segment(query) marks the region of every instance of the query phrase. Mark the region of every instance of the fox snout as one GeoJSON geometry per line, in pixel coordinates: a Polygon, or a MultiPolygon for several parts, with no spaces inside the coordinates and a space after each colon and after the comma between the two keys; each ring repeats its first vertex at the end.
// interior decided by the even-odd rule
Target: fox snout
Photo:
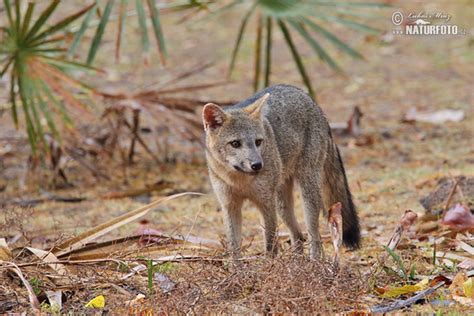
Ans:
{"type": "Polygon", "coordinates": [[[263,163],[260,158],[259,160],[248,160],[243,162],[238,165],[234,165],[234,168],[238,171],[251,174],[255,174],[259,172],[263,167],[263,163]]]}

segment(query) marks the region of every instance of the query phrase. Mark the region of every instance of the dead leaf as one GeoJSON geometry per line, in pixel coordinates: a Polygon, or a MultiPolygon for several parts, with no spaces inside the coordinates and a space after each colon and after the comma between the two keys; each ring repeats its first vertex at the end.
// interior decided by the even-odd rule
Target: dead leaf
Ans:
{"type": "Polygon", "coordinates": [[[137,295],[134,299],[127,301],[126,301],[123,303],[127,306],[133,306],[143,303],[141,302],[145,299],[145,295],[140,293],[141,294],[137,294],[137,295]]]}
{"type": "Polygon", "coordinates": [[[462,262],[458,264],[458,267],[464,269],[469,270],[474,269],[474,260],[469,258],[467,258],[462,261],[462,262]]]}
{"type": "Polygon", "coordinates": [[[401,287],[390,287],[383,292],[380,296],[380,297],[385,298],[393,298],[401,296],[401,295],[413,293],[422,290],[422,287],[418,285],[405,285],[401,287]]]}
{"type": "Polygon", "coordinates": [[[9,270],[13,272],[18,275],[18,276],[21,280],[27,290],[31,307],[37,312],[40,312],[40,304],[36,295],[30,283],[26,279],[23,275],[23,274],[17,265],[11,262],[5,262],[9,265],[13,267],[9,267],[9,270]]]}
{"type": "Polygon", "coordinates": [[[441,223],[444,225],[448,226],[452,229],[458,231],[463,231],[470,230],[474,229],[474,216],[471,212],[469,208],[465,206],[458,203],[453,207],[448,210],[444,216],[441,223]]]}
{"type": "Polygon", "coordinates": [[[59,275],[64,276],[68,274],[68,272],[65,266],[56,262],[60,261],[59,260],[55,255],[50,252],[35,248],[30,247],[26,247],[27,251],[28,250],[35,255],[44,262],[48,263],[49,267],[56,271],[59,275]]]}
{"type": "Polygon", "coordinates": [[[75,237],[69,239],[54,248],[52,252],[58,256],[64,255],[76,249],[83,247],[88,243],[104,235],[113,230],[137,219],[148,213],[153,207],[176,198],[188,195],[202,195],[202,193],[192,192],[185,192],[183,193],[175,194],[167,197],[161,198],[146,205],[110,220],[91,229],[86,231],[75,237]]]}
{"type": "Polygon", "coordinates": [[[335,251],[334,259],[334,263],[337,267],[339,264],[339,260],[340,248],[342,244],[343,233],[342,224],[342,203],[338,202],[331,206],[331,207],[328,211],[328,222],[330,227],[330,231],[333,244],[335,251]]]}
{"type": "Polygon", "coordinates": [[[163,293],[167,293],[174,289],[176,283],[172,281],[169,277],[162,273],[156,272],[153,277],[155,281],[157,281],[163,293]]]}
{"type": "Polygon", "coordinates": [[[59,312],[62,308],[62,291],[60,290],[56,290],[58,291],[46,291],[46,294],[50,304],[50,305],[54,311],[55,310],[57,309],[59,312]]]}
{"type": "Polygon", "coordinates": [[[457,274],[454,278],[451,285],[449,287],[453,299],[460,303],[464,305],[470,306],[474,306],[474,295],[472,278],[468,278],[465,272],[463,271],[457,274]]]}
{"type": "Polygon", "coordinates": [[[9,248],[5,238],[0,238],[0,260],[8,261],[12,259],[12,254],[9,248]]]}
{"type": "Polygon", "coordinates": [[[399,223],[391,237],[387,245],[388,249],[394,250],[398,245],[401,239],[402,233],[410,228],[411,225],[415,222],[417,218],[417,214],[410,210],[406,210],[404,214],[400,220],[399,223]]]}
{"type": "Polygon", "coordinates": [[[454,110],[450,109],[437,111],[433,112],[420,112],[415,108],[411,108],[405,115],[402,121],[410,123],[415,122],[423,122],[427,123],[440,124],[449,121],[458,122],[464,119],[464,111],[460,110],[454,110]]]}
{"type": "Polygon", "coordinates": [[[99,295],[88,302],[85,306],[85,307],[92,308],[97,308],[101,309],[105,307],[105,298],[103,295],[99,295]]]}

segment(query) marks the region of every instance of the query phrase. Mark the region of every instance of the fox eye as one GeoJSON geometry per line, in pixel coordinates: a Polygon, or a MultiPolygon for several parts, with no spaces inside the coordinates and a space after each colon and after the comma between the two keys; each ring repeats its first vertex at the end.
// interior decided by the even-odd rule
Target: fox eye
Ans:
{"type": "Polygon", "coordinates": [[[241,147],[241,142],[237,140],[233,140],[235,141],[231,141],[230,144],[233,148],[237,148],[241,147]]]}
{"type": "Polygon", "coordinates": [[[264,139],[256,139],[255,144],[258,148],[261,144],[262,144],[263,140],[264,139]]]}

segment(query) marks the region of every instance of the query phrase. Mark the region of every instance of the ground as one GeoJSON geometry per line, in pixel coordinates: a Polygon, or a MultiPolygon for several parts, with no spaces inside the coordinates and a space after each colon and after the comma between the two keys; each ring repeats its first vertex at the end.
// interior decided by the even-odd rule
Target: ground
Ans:
{"type": "MultiPolygon", "coordinates": [[[[474,149],[473,144],[474,62],[472,30],[472,4],[465,2],[436,1],[428,3],[391,1],[394,7],[380,12],[380,18],[374,22],[386,32],[381,36],[370,36],[334,28],[335,32],[366,56],[364,61],[353,60],[335,52],[346,75],[337,75],[301,45],[317,94],[317,100],[331,122],[345,121],[356,104],[363,111],[362,127],[369,143],[356,145],[352,139],[338,138],[350,186],[360,215],[363,238],[362,247],[359,251],[343,251],[340,270],[336,277],[330,264],[316,263],[293,257],[285,250],[280,258],[273,260],[261,258],[262,236],[258,212],[249,204],[244,211],[244,246],[248,257],[261,256],[235,266],[220,252],[205,254],[224,261],[176,263],[162,271],[177,286],[168,293],[155,283],[155,294],[148,293],[146,272],[120,282],[117,265],[71,266],[81,282],[67,292],[69,296],[63,306],[73,311],[82,311],[89,300],[102,293],[106,298],[106,308],[113,312],[140,293],[146,294],[142,307],[164,311],[221,312],[292,312],[305,311],[329,313],[363,309],[390,301],[379,297],[374,289],[409,282],[384,270],[375,276],[372,269],[405,210],[410,209],[422,216],[425,212],[418,200],[434,189],[439,179],[474,175],[474,149]],[[400,7],[405,12],[445,12],[453,15],[452,22],[467,29],[468,35],[450,36],[392,36],[391,13],[400,7]],[[465,118],[461,121],[438,124],[401,122],[403,117],[412,106],[423,112],[450,109],[464,110],[465,118]]],[[[72,161],[65,170],[73,187],[53,190],[43,172],[26,174],[27,159],[26,136],[12,127],[9,113],[0,113],[0,204],[3,214],[0,218],[2,237],[12,238],[22,233],[12,248],[26,245],[48,250],[58,242],[167,194],[186,191],[203,192],[204,196],[179,198],[156,207],[146,215],[147,227],[172,236],[197,236],[219,241],[225,241],[221,215],[209,185],[202,147],[195,145],[192,153],[170,153],[174,161],[158,164],[143,152],[138,152],[134,164],[123,173],[120,159],[97,162],[101,170],[111,176],[111,180],[97,179],[72,161]],[[104,199],[106,193],[146,187],[161,180],[169,181],[168,188],[137,198],[104,199]],[[71,197],[85,197],[85,201],[74,203],[46,201],[27,208],[15,207],[13,201],[43,197],[47,194],[71,197]]],[[[136,89],[172,77],[177,68],[188,69],[199,63],[214,61],[214,66],[188,79],[184,83],[223,80],[233,42],[228,39],[236,36],[238,20],[231,14],[207,22],[166,28],[171,54],[166,70],[157,65],[155,60],[145,67],[131,44],[127,47],[121,64],[108,74],[109,81],[100,78],[93,80],[103,89],[115,90],[136,89]],[[207,35],[212,28],[213,37],[207,35]]],[[[245,43],[231,84],[203,91],[185,93],[184,96],[198,99],[239,100],[252,94],[252,47],[245,43]]],[[[418,275],[454,274],[458,271],[431,264],[423,253],[432,252],[428,241],[420,241],[415,231],[402,241],[399,254],[406,267],[414,267],[418,275]]],[[[285,46],[280,42],[276,48],[273,82],[302,85],[285,46]]],[[[5,287],[5,294],[0,294],[0,302],[15,297],[11,291],[23,293],[12,302],[13,311],[28,310],[27,294],[15,280],[15,286],[5,287]]],[[[99,240],[135,235],[141,225],[136,221],[112,231],[99,240]]],[[[450,307],[433,304],[414,305],[412,311],[436,312],[454,308],[460,311],[467,310],[461,303],[450,307]]],[[[429,297],[428,301],[443,301],[447,288],[429,297]]],[[[99,59],[99,65],[108,68],[112,63],[106,59],[106,46],[99,59]]],[[[31,267],[24,270],[30,280],[40,273],[31,267]]],[[[330,260],[332,253],[330,238],[323,244],[330,260]]],[[[297,196],[298,220],[303,224],[300,200],[297,196]]],[[[183,252],[179,247],[175,250],[165,249],[163,253],[169,255],[183,252]]],[[[326,225],[321,225],[322,235],[329,236],[326,225]]],[[[175,21],[173,17],[165,17],[165,23],[175,21]]],[[[46,282],[39,287],[46,289],[52,285],[46,282]]],[[[10,284],[13,277],[4,275],[10,284]]],[[[280,232],[287,229],[281,223],[280,232]]]]}

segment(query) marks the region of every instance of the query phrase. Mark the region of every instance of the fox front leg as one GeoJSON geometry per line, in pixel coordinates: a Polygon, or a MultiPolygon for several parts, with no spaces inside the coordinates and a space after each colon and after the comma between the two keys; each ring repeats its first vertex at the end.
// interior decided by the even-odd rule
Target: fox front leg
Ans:
{"type": "Polygon", "coordinates": [[[239,198],[232,199],[224,199],[221,202],[222,212],[223,210],[225,229],[229,247],[233,257],[239,257],[240,255],[241,242],[242,218],[242,211],[241,211],[243,200],[239,198]]]}
{"type": "Polygon", "coordinates": [[[277,237],[277,225],[276,202],[275,197],[272,195],[271,197],[263,198],[259,201],[255,201],[262,215],[264,227],[264,233],[265,251],[267,255],[271,257],[275,257],[278,252],[277,237]]]}

